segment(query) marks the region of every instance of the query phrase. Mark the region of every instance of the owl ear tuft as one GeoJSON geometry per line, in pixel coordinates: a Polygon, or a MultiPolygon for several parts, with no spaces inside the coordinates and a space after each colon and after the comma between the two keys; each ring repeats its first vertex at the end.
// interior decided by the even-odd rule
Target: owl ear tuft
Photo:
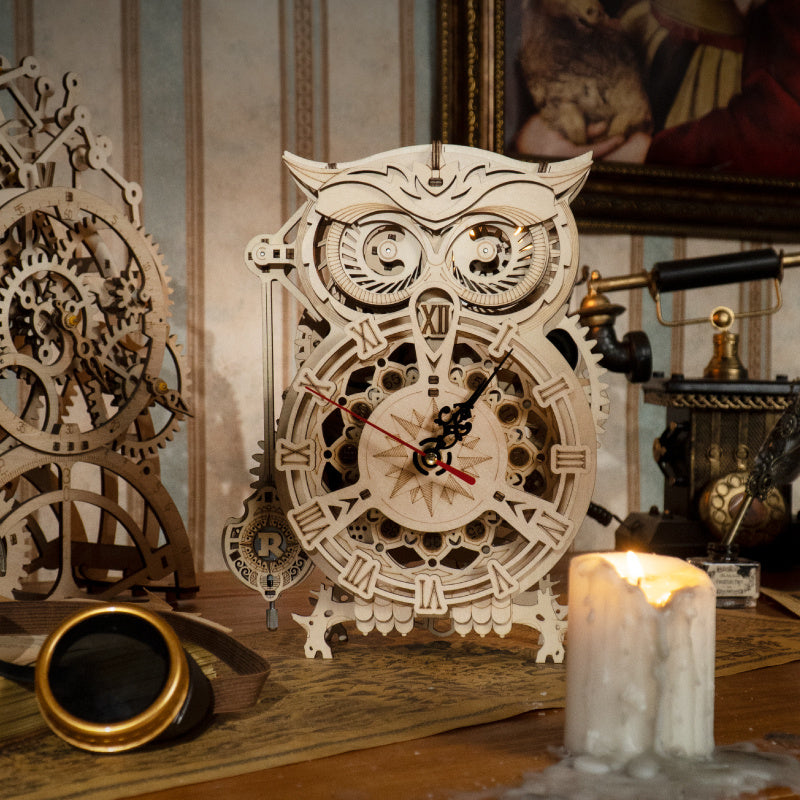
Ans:
{"type": "Polygon", "coordinates": [[[588,176],[592,163],[592,153],[588,152],[570,159],[549,163],[547,171],[541,175],[551,187],[559,199],[564,199],[570,204],[582,188],[588,176]]]}
{"type": "Polygon", "coordinates": [[[331,178],[343,171],[339,166],[318,162],[303,158],[286,151],[283,155],[283,160],[298,185],[313,196],[318,195],[320,188],[331,178]]]}

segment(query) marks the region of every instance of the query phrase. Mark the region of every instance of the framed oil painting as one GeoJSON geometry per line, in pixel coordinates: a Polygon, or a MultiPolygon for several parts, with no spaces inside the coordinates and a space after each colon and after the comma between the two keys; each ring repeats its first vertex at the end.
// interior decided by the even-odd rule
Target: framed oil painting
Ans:
{"type": "Polygon", "coordinates": [[[438,22],[440,139],[488,149],[521,158],[560,159],[591,149],[596,159],[589,180],[573,206],[581,230],[729,238],[773,242],[800,242],[800,1],[787,0],[440,0],[438,22]]]}

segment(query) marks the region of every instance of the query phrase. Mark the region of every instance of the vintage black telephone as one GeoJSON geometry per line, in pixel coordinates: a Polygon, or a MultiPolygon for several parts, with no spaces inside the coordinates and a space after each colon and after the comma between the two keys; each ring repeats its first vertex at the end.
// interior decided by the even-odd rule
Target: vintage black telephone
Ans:
{"type": "MultiPolygon", "coordinates": [[[[666,407],[666,427],[654,443],[654,457],[664,476],[664,509],[630,513],[616,531],[616,548],[642,550],[684,557],[703,555],[710,543],[724,540],[745,496],[746,482],[758,450],[800,387],[784,375],[771,380],[750,380],[738,354],[738,335],[730,330],[734,319],[775,313],[782,306],[781,283],[785,268],[800,266],[800,254],[785,255],[769,248],[716,256],[656,263],[650,272],[603,279],[596,271],[586,276],[587,293],[576,313],[602,354],[601,364],[611,371],[624,373],[630,382],[643,383],[644,401],[666,407]],[[652,354],[648,337],[641,331],[628,332],[620,341],[614,329],[615,319],[626,309],[610,302],[605,293],[646,287],[654,300],[659,323],[670,326],[710,322],[714,328],[712,356],[701,378],[652,374],[652,354]],[[661,296],[669,292],[757,280],[772,280],[775,295],[772,307],[739,313],[720,305],[703,319],[665,320],[662,315],[661,296]]],[[[799,521],[791,519],[790,485],[776,486],[764,498],[751,502],[738,530],[738,542],[742,550],[751,550],[761,558],[785,558],[787,548],[800,553],[799,521]]]]}

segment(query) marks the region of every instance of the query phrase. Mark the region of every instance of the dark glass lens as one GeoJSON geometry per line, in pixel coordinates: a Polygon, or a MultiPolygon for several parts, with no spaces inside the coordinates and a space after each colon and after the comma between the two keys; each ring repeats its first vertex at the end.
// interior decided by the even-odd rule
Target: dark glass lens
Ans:
{"type": "Polygon", "coordinates": [[[84,620],[66,632],[55,648],[48,673],[49,684],[56,700],[64,710],[76,717],[90,723],[111,724],[130,719],[145,710],[156,700],[166,683],[169,673],[169,656],[166,644],[156,629],[144,620],[125,614],[105,614],[84,620]]]}

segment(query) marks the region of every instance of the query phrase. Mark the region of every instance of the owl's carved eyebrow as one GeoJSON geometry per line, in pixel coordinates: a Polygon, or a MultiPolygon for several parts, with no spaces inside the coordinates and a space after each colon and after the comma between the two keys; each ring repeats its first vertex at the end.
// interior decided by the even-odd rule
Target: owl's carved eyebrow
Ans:
{"type": "Polygon", "coordinates": [[[419,229],[432,236],[439,237],[445,236],[456,227],[454,223],[449,223],[440,228],[434,227],[430,223],[424,224],[422,220],[415,217],[414,222],[418,225],[419,229]]]}
{"type": "Polygon", "coordinates": [[[399,187],[400,191],[408,197],[412,199],[417,201],[422,199],[422,193],[412,193],[406,186],[399,187]]]}
{"type": "Polygon", "coordinates": [[[390,163],[385,165],[385,169],[365,168],[349,171],[347,175],[356,176],[374,176],[389,177],[390,173],[393,172],[400,175],[408,181],[408,174],[404,169],[396,165],[390,163]]]}
{"type": "Polygon", "coordinates": [[[379,169],[372,167],[366,167],[356,168],[349,170],[344,174],[349,175],[385,175],[387,170],[383,169],[379,169]]]}
{"type": "Polygon", "coordinates": [[[476,164],[466,171],[460,180],[465,183],[472,179],[473,175],[477,173],[481,173],[488,174],[487,165],[485,164],[476,164]]]}
{"type": "Polygon", "coordinates": [[[510,176],[518,180],[524,181],[530,177],[529,174],[515,169],[510,169],[499,167],[494,169],[488,169],[486,174],[492,177],[503,176],[503,175],[510,176]]]}
{"type": "Polygon", "coordinates": [[[389,176],[392,171],[404,178],[407,183],[409,180],[409,175],[407,171],[402,168],[390,163],[391,164],[387,164],[386,175],[389,176]]]}

